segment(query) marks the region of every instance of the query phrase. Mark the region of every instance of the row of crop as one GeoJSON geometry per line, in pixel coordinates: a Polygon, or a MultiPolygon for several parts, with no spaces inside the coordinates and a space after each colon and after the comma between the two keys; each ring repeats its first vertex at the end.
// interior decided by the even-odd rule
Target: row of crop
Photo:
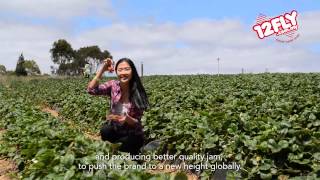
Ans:
{"type": "Polygon", "coordinates": [[[145,126],[150,133],[150,137],[163,139],[167,142],[166,150],[173,153],[182,154],[189,154],[193,152],[201,154],[218,154],[224,157],[224,160],[238,162],[242,167],[242,177],[253,179],[261,178],[266,179],[279,177],[281,175],[304,178],[320,176],[320,88],[320,74],[261,74],[255,75],[205,76],[180,76],[165,77],[153,80],[153,84],[148,88],[154,96],[150,96],[154,106],[144,117],[145,126]]]}
{"type": "Polygon", "coordinates": [[[149,111],[145,117],[148,129],[151,133],[151,137],[167,139],[169,150],[179,153],[197,152],[202,153],[220,153],[231,160],[241,163],[247,172],[242,173],[253,179],[258,175],[262,178],[268,178],[280,175],[297,176],[310,175],[319,173],[319,110],[319,74],[265,74],[267,75],[241,76],[209,77],[179,78],[178,80],[173,77],[166,77],[164,81],[173,83],[154,82],[153,90],[162,90],[152,100],[157,102],[154,108],[149,111]]]}
{"type": "MultiPolygon", "coordinates": [[[[151,103],[151,108],[144,115],[143,119],[144,129],[149,139],[161,139],[163,143],[159,153],[182,154],[210,154],[221,155],[224,161],[235,162],[239,163],[242,168],[241,172],[243,178],[274,178],[283,175],[294,177],[319,176],[319,134],[320,118],[319,97],[320,89],[319,84],[320,74],[261,74],[259,75],[248,75],[212,76],[201,75],[193,76],[166,76],[144,77],[144,84],[151,103]]],[[[12,87],[26,96],[43,101],[56,108],[65,116],[81,124],[85,124],[95,130],[99,129],[99,123],[104,121],[105,112],[108,106],[108,101],[103,98],[91,97],[85,91],[87,80],[75,79],[57,80],[51,79],[43,81],[33,81],[27,84],[19,83],[14,83],[12,87]]],[[[200,163],[196,161],[189,161],[186,163],[200,163]]]]}
{"type": "Polygon", "coordinates": [[[22,96],[33,101],[34,104],[41,106],[48,106],[53,109],[59,112],[63,117],[74,121],[82,130],[95,132],[97,133],[100,126],[105,120],[106,112],[109,102],[103,97],[91,97],[86,91],[86,82],[81,79],[59,79],[35,80],[37,79],[26,82],[17,80],[12,82],[10,87],[17,92],[22,96]]]}
{"type": "Polygon", "coordinates": [[[107,142],[99,141],[94,141],[86,138],[81,131],[69,127],[67,123],[61,121],[40,110],[34,106],[32,101],[19,97],[18,92],[6,90],[0,83],[0,118],[0,127],[6,130],[1,140],[0,149],[0,155],[8,157],[16,161],[19,171],[18,178],[29,179],[122,179],[166,179],[171,178],[167,175],[153,175],[143,171],[130,169],[124,170],[117,170],[106,168],[88,171],[89,165],[106,164],[122,165],[127,164],[136,164],[136,162],[127,160],[118,160],[114,161],[107,159],[103,161],[99,161],[96,157],[98,155],[107,155],[124,154],[117,151],[118,145],[113,145],[107,142]],[[86,169],[79,168],[79,165],[85,165],[86,169]]]}

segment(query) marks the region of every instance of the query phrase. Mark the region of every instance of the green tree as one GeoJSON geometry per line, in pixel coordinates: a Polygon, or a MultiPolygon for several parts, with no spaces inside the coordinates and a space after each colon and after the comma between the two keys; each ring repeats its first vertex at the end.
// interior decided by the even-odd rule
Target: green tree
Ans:
{"type": "Polygon", "coordinates": [[[4,65],[0,65],[0,74],[6,74],[6,67],[4,65]]]}
{"type": "Polygon", "coordinates": [[[59,66],[57,72],[59,74],[70,74],[70,72],[75,68],[72,68],[73,64],[72,66],[75,56],[75,52],[72,47],[67,41],[63,39],[59,39],[59,40],[53,43],[53,47],[50,50],[53,63],[58,64],[59,66]]]}
{"type": "Polygon", "coordinates": [[[41,72],[38,65],[37,64],[34,60],[25,60],[24,64],[23,65],[28,74],[35,75],[40,75],[41,73],[41,72]]]}
{"type": "Polygon", "coordinates": [[[76,51],[76,57],[75,62],[76,66],[80,69],[83,69],[85,65],[86,64],[90,64],[96,67],[97,67],[100,62],[108,57],[112,57],[110,53],[106,50],[102,52],[100,48],[97,46],[89,46],[87,47],[83,47],[76,51]]]}
{"type": "Polygon", "coordinates": [[[72,62],[74,58],[75,53],[72,47],[67,41],[63,39],[59,39],[59,40],[53,43],[53,45],[52,49],[50,49],[51,54],[53,62],[56,64],[64,64],[72,62]]]}
{"type": "Polygon", "coordinates": [[[97,67],[100,62],[104,59],[108,57],[112,57],[110,53],[106,50],[102,51],[101,50],[98,46],[92,46],[82,47],[78,50],[73,50],[72,46],[65,40],[63,39],[58,39],[60,40],[54,42],[53,45],[52,49],[50,49],[51,55],[52,60],[54,63],[59,65],[57,69],[51,68],[53,73],[54,71],[56,74],[73,75],[77,75],[81,74],[85,65],[86,64],[90,64],[94,66],[95,67],[97,67]]]}
{"type": "Polygon", "coordinates": [[[15,71],[16,75],[19,76],[26,76],[27,74],[26,69],[25,71],[24,65],[23,65],[25,61],[24,58],[23,54],[21,54],[18,60],[17,65],[15,71]]]}

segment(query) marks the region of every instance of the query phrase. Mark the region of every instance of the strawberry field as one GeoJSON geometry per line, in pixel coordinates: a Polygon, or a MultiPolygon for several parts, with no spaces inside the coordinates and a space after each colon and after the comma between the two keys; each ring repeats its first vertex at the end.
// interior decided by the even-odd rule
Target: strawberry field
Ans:
{"type": "MultiPolygon", "coordinates": [[[[239,177],[243,179],[316,179],[320,177],[320,74],[313,73],[305,74],[258,74],[224,75],[220,76],[204,75],[168,76],[151,76],[142,78],[152,107],[145,112],[142,121],[148,141],[160,140],[161,144],[155,151],[144,153],[150,153],[176,155],[218,155],[222,158],[218,160],[212,160],[208,163],[235,162],[241,166],[240,171],[228,171],[227,176],[230,180],[239,177]]],[[[91,139],[84,134],[94,134],[98,136],[99,128],[104,121],[109,107],[109,99],[105,97],[95,97],[87,94],[86,87],[89,80],[78,78],[56,79],[35,79],[26,81],[16,78],[0,83],[0,128],[5,132],[0,141],[0,155],[14,160],[18,168],[17,177],[33,179],[102,179],[108,177],[112,179],[155,179],[186,178],[185,172],[175,174],[155,173],[145,170],[128,169],[124,170],[102,169],[88,172],[79,168],[78,164],[93,164],[97,163],[96,155],[100,154],[121,155],[126,154],[117,150],[118,145],[91,139]],[[58,112],[60,117],[54,117],[47,113],[42,111],[43,107],[48,107],[58,112]]],[[[215,172],[208,169],[204,169],[200,171],[190,171],[202,179],[210,179],[215,172]]],[[[164,163],[175,164],[200,164],[199,159],[189,159],[183,161],[175,159],[164,163]]],[[[126,160],[118,160],[117,164],[135,164],[138,162],[126,160]]]]}

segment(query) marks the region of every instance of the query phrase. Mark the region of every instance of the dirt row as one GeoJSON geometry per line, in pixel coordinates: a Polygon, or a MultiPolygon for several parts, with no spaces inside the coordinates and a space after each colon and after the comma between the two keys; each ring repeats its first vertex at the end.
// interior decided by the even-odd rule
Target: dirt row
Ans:
{"type": "MultiPolygon", "coordinates": [[[[7,180],[18,179],[14,177],[16,177],[17,169],[17,165],[11,160],[0,156],[0,180],[7,180]]],[[[0,130],[0,142],[1,144],[3,135],[6,131],[7,130],[1,129],[0,130]]]]}
{"type": "MultiPolygon", "coordinates": [[[[49,107],[43,107],[41,108],[43,112],[45,112],[49,113],[54,117],[60,119],[65,119],[63,118],[62,118],[56,110],[52,109],[49,107]]],[[[90,139],[95,140],[101,140],[100,136],[98,134],[94,134],[89,132],[85,132],[85,136],[90,139]]],[[[73,126],[74,124],[73,125],[72,121],[68,121],[69,124],[73,126]]]]}

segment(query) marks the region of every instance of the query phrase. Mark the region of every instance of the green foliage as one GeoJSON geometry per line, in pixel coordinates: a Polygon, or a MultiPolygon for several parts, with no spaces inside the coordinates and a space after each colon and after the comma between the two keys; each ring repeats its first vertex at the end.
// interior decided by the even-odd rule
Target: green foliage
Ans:
{"type": "Polygon", "coordinates": [[[268,178],[275,178],[284,174],[291,177],[298,176],[316,176],[320,169],[320,163],[316,158],[320,148],[319,134],[320,104],[320,74],[271,74],[210,76],[203,75],[195,76],[162,76],[150,78],[144,78],[147,92],[150,98],[152,108],[143,115],[144,128],[151,139],[161,139],[165,142],[163,152],[169,152],[173,154],[189,154],[196,153],[203,154],[207,153],[221,155],[223,161],[236,162],[242,166],[241,175],[249,179],[268,178]]]}
{"type": "Polygon", "coordinates": [[[93,61],[89,63],[93,63],[98,64],[104,59],[111,56],[109,52],[106,50],[102,52],[98,46],[94,46],[82,47],[78,50],[74,50],[71,45],[67,41],[63,39],[59,39],[59,40],[54,42],[52,47],[50,51],[51,53],[52,60],[54,63],[59,65],[58,70],[57,68],[57,73],[62,75],[79,75],[87,62],[88,64],[90,60],[91,61],[93,61]]]}
{"type": "Polygon", "coordinates": [[[25,60],[23,64],[23,66],[27,72],[28,74],[33,75],[40,75],[41,73],[41,72],[38,65],[37,64],[34,60],[25,60]]]}
{"type": "Polygon", "coordinates": [[[70,73],[76,69],[73,62],[75,58],[75,52],[72,47],[67,41],[63,39],[59,39],[59,40],[54,42],[53,45],[53,46],[50,50],[53,63],[58,64],[59,66],[57,73],[62,75],[70,75],[70,73]]]}
{"type": "Polygon", "coordinates": [[[121,165],[122,164],[133,164],[137,163],[127,160],[121,160],[113,162],[110,160],[101,161],[96,159],[96,155],[113,155],[126,154],[118,152],[111,143],[100,141],[95,141],[87,138],[77,128],[71,127],[67,123],[53,117],[47,113],[41,112],[41,110],[34,106],[34,102],[19,95],[18,91],[8,91],[5,87],[0,84],[0,128],[6,130],[1,139],[0,150],[1,157],[6,156],[15,160],[18,166],[19,171],[18,176],[22,179],[134,179],[169,179],[169,175],[152,175],[147,172],[131,169],[112,170],[108,168],[104,169],[88,171],[88,168],[84,169],[79,168],[79,164],[87,166],[102,163],[107,164],[109,163],[121,165]]]}
{"type": "Polygon", "coordinates": [[[53,43],[53,45],[52,49],[50,49],[51,54],[53,62],[60,65],[60,64],[64,64],[72,62],[73,59],[75,55],[75,53],[73,49],[69,43],[65,40],[63,39],[59,39],[59,40],[53,43]]]}
{"type": "MultiPolygon", "coordinates": [[[[235,162],[241,165],[241,171],[234,174],[242,179],[275,179],[281,177],[289,177],[295,179],[316,179],[320,172],[319,154],[320,150],[320,74],[310,73],[308,74],[269,74],[247,75],[230,75],[214,76],[204,75],[182,76],[152,76],[143,78],[143,83],[148,94],[151,107],[144,115],[142,120],[145,132],[149,140],[161,139],[163,143],[158,151],[159,154],[167,153],[179,155],[192,153],[220,155],[225,162],[235,162]]],[[[42,80],[34,80],[27,83],[19,82],[11,82],[11,88],[16,90],[20,96],[30,100],[35,104],[44,103],[59,111],[63,116],[74,121],[75,125],[72,130],[79,128],[82,130],[98,132],[101,124],[105,119],[106,112],[109,107],[109,101],[104,97],[93,97],[86,93],[87,80],[70,78],[63,80],[54,79],[42,80]]],[[[16,122],[12,117],[12,110],[4,110],[2,105],[1,117],[6,117],[8,124],[16,122]]],[[[74,161],[73,154],[63,154],[64,159],[61,163],[69,165],[74,161]]],[[[207,178],[212,177],[212,172],[202,171],[200,177],[207,178]]],[[[74,169],[68,168],[68,175],[73,175],[74,169]]],[[[189,160],[185,163],[198,164],[196,160],[189,160]]],[[[54,133],[49,131],[48,137],[57,137],[54,133]]],[[[37,155],[41,157],[52,158],[41,153],[37,155]]],[[[77,146],[74,153],[79,151],[77,146]]],[[[13,153],[16,149],[10,149],[13,153]]],[[[25,134],[26,138],[31,135],[25,134]]]]}

